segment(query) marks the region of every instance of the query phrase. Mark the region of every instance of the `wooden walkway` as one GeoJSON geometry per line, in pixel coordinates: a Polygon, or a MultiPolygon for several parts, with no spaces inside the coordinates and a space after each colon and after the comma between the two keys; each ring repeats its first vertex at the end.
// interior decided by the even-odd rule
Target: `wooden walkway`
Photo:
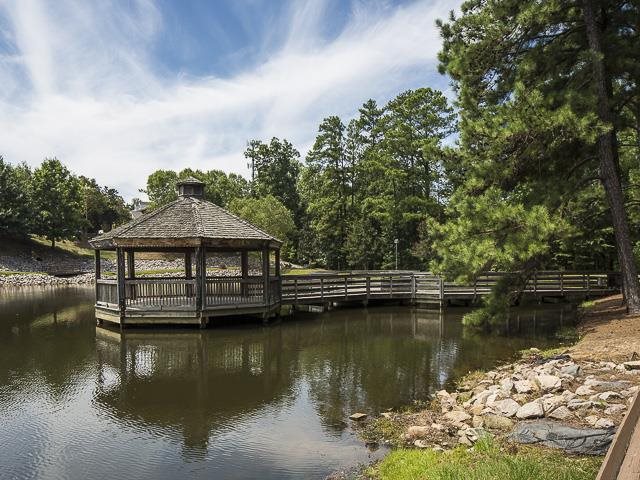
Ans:
{"type": "MultiPolygon", "coordinates": [[[[124,295],[120,299],[118,281],[113,279],[97,279],[96,284],[96,315],[98,319],[122,325],[194,324],[205,327],[210,317],[235,315],[260,315],[265,319],[279,311],[282,305],[300,306],[305,305],[325,306],[333,303],[383,301],[403,301],[413,304],[440,306],[456,303],[473,304],[489,293],[498,281],[509,274],[497,272],[487,273],[478,277],[473,284],[465,285],[446,281],[430,273],[389,271],[374,271],[322,274],[261,277],[208,277],[202,282],[186,277],[125,278],[122,287],[124,295]]],[[[586,298],[611,294],[618,291],[615,273],[541,271],[532,275],[522,294],[540,301],[550,298],[586,298]]]]}
{"type": "Polygon", "coordinates": [[[640,479],[640,406],[639,394],[636,394],[631,406],[617,432],[613,442],[607,453],[596,480],[636,480],[640,479]]]}
{"type": "MultiPolygon", "coordinates": [[[[460,301],[466,303],[475,303],[490,292],[499,280],[509,274],[498,272],[493,272],[482,275],[472,284],[462,284],[445,281],[440,277],[429,273],[407,272],[356,272],[350,273],[283,276],[281,288],[282,294],[282,303],[296,305],[351,301],[361,301],[390,299],[407,300],[417,303],[443,305],[460,301]]],[[[538,299],[557,297],[582,296],[586,297],[607,295],[618,290],[613,281],[613,274],[585,272],[542,271],[534,273],[524,289],[524,295],[538,299]]]]}

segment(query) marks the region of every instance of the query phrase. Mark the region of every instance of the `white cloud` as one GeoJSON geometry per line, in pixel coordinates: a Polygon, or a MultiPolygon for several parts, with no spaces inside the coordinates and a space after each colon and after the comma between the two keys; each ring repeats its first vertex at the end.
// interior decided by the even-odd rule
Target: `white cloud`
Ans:
{"type": "Polygon", "coordinates": [[[312,143],[319,121],[330,113],[350,117],[364,100],[371,97],[385,100],[405,88],[426,84],[435,73],[435,59],[440,43],[434,21],[456,6],[449,2],[417,2],[401,8],[356,6],[349,22],[337,37],[324,42],[319,34],[322,20],[331,14],[325,2],[296,3],[289,18],[290,29],[283,47],[231,78],[194,77],[177,73],[172,78],[156,73],[150,51],[157,33],[162,29],[162,15],[151,2],[139,0],[127,11],[104,2],[39,2],[35,0],[0,1],[0,34],[15,52],[0,54],[0,153],[8,160],[36,165],[46,156],[57,156],[74,171],[120,189],[128,197],[144,186],[148,174],[158,168],[217,168],[246,174],[246,163],[242,155],[247,140],[254,138],[286,137],[303,150],[312,143]]]}

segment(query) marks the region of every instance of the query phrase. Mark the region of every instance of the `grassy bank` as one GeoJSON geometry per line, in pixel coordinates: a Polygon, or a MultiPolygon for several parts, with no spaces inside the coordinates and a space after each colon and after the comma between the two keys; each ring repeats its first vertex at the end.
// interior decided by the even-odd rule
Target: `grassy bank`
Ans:
{"type": "Polygon", "coordinates": [[[364,478],[384,480],[528,480],[532,479],[543,480],[594,480],[603,459],[596,457],[569,457],[562,453],[542,448],[503,446],[495,440],[481,439],[470,449],[460,447],[448,452],[439,452],[431,450],[399,449],[392,452],[380,463],[368,469],[364,474],[364,478]]]}

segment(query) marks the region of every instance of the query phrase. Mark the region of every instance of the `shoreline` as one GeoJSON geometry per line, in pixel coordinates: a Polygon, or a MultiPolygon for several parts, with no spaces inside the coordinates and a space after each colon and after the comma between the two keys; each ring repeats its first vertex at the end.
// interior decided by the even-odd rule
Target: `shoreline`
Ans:
{"type": "Polygon", "coordinates": [[[463,451],[471,455],[487,441],[509,458],[515,459],[520,452],[541,450],[547,454],[561,453],[556,460],[570,466],[574,461],[589,458],[599,466],[634,396],[640,389],[640,362],[635,362],[640,346],[637,330],[638,318],[626,314],[621,306],[621,295],[596,300],[580,312],[581,317],[577,328],[580,338],[572,346],[543,351],[533,348],[523,353],[522,358],[497,366],[486,372],[471,372],[457,382],[454,389],[437,391],[422,408],[408,407],[404,411],[386,412],[362,422],[354,422],[354,428],[364,442],[373,446],[384,445],[392,452],[384,459],[345,475],[331,476],[327,478],[386,478],[379,473],[406,456],[413,456],[422,459],[432,455],[431,461],[447,464],[446,453],[463,451]]]}

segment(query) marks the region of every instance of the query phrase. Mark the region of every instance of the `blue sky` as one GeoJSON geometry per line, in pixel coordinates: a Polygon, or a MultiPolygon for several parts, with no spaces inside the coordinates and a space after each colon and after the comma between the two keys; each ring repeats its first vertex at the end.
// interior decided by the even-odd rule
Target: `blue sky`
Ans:
{"type": "Polygon", "coordinates": [[[291,140],[304,154],[313,142],[320,120],[335,113],[348,120],[369,97],[382,104],[405,89],[427,86],[447,90],[448,79],[438,74],[436,57],[440,42],[434,22],[458,7],[458,1],[308,0],[291,1],[263,0],[178,0],[78,1],[0,0],[0,153],[9,161],[38,165],[44,157],[57,156],[76,173],[94,177],[101,183],[117,187],[126,198],[138,195],[137,190],[144,187],[147,175],[158,168],[215,168],[247,175],[243,151],[248,140],[277,136],[291,140]]]}

